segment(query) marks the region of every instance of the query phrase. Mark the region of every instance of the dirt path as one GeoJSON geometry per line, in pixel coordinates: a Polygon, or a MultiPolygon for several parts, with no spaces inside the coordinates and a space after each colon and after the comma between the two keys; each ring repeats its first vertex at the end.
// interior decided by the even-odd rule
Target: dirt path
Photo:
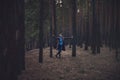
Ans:
{"type": "MultiPolygon", "coordinates": [[[[89,51],[85,51],[81,48],[77,47],[77,56],[75,57],[71,57],[71,49],[67,47],[66,51],[62,52],[62,58],[60,59],[55,58],[55,56],[52,58],[49,57],[49,48],[44,49],[44,59],[42,64],[41,65],[38,61],[38,49],[31,51],[27,52],[26,55],[26,70],[22,72],[22,74],[18,77],[19,79],[17,80],[120,80],[120,62],[116,62],[115,57],[114,59],[115,54],[114,53],[109,51],[108,48],[102,48],[101,53],[102,54],[93,55],[89,49],[89,51]]],[[[55,49],[53,55],[57,54],[56,53],[56,50],[55,49]]]]}

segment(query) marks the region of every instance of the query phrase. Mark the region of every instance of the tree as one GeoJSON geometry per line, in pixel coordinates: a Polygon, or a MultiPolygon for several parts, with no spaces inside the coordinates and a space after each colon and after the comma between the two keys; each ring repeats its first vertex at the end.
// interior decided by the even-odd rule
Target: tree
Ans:
{"type": "Polygon", "coordinates": [[[21,1],[16,1],[16,9],[17,13],[16,11],[17,16],[16,14],[17,20],[16,24],[17,23],[16,27],[17,25],[16,33],[17,37],[16,35],[17,39],[17,44],[18,50],[17,48],[18,55],[18,59],[19,63],[18,61],[18,66],[20,69],[20,71],[25,69],[25,26],[24,22],[25,18],[24,20],[25,15],[24,17],[25,11],[24,4],[24,0],[19,0],[21,1]]]}
{"type": "Polygon", "coordinates": [[[85,29],[86,27],[85,32],[85,50],[88,50],[89,40],[89,0],[86,0],[86,24],[85,29]]]}
{"type": "Polygon", "coordinates": [[[73,35],[72,46],[73,44],[72,49],[72,56],[75,57],[76,55],[76,38],[77,40],[76,35],[77,35],[76,32],[76,8],[77,10],[76,4],[76,0],[71,0],[71,2],[72,8],[71,6],[72,10],[72,33],[73,35]]]}
{"type": "Polygon", "coordinates": [[[43,16],[44,12],[44,0],[39,0],[40,10],[39,15],[40,13],[39,17],[40,21],[39,26],[39,62],[42,63],[43,61],[43,18],[44,14],[43,16]]]}
{"type": "Polygon", "coordinates": [[[92,23],[93,21],[92,27],[93,25],[92,30],[92,46],[91,44],[92,53],[95,54],[96,52],[96,25],[97,27],[96,22],[96,12],[95,14],[96,8],[95,10],[96,5],[95,7],[96,1],[94,0],[92,0],[92,13],[93,19],[92,23]]]}

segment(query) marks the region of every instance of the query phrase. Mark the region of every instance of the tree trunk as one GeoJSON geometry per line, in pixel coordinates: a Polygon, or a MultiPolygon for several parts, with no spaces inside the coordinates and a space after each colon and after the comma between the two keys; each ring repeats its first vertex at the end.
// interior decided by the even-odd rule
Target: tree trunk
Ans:
{"type": "Polygon", "coordinates": [[[18,55],[19,57],[18,56],[19,61],[18,66],[19,64],[18,68],[19,66],[20,70],[24,70],[25,68],[25,32],[24,19],[24,12],[25,14],[24,9],[25,11],[24,4],[24,0],[17,1],[17,5],[16,3],[17,8],[16,8],[18,11],[18,15],[17,13],[18,21],[17,19],[18,26],[17,24],[18,28],[16,32],[16,34],[18,38],[17,41],[18,39],[17,45],[18,43],[18,48],[17,52],[20,54],[18,55]]]}
{"type": "Polygon", "coordinates": [[[114,7],[115,11],[115,17],[114,15],[115,19],[114,17],[115,21],[115,44],[116,56],[115,55],[117,62],[119,60],[118,55],[119,43],[120,38],[119,37],[120,30],[119,25],[119,3],[118,5],[119,1],[118,0],[114,0],[115,2],[115,6],[114,4],[115,8],[114,7]]]}
{"type": "Polygon", "coordinates": [[[72,30],[73,37],[72,44],[72,56],[75,57],[76,55],[76,38],[77,40],[76,35],[76,8],[77,10],[76,4],[76,0],[71,0],[72,4],[71,2],[72,6],[72,28],[73,32],[72,30]]]}
{"type": "Polygon", "coordinates": [[[100,47],[101,43],[101,39],[100,35],[101,37],[100,32],[100,3],[102,3],[98,0],[97,1],[96,5],[97,3],[97,11],[96,9],[97,13],[97,17],[96,15],[97,19],[97,27],[96,25],[97,29],[96,35],[97,33],[96,37],[96,41],[97,45],[96,43],[97,49],[97,53],[100,53],[100,47]]]}
{"type": "Polygon", "coordinates": [[[90,1],[86,0],[86,13],[87,19],[86,20],[86,24],[85,37],[85,50],[88,50],[89,40],[89,2],[90,1]]]}
{"type": "Polygon", "coordinates": [[[96,52],[96,8],[95,10],[96,4],[95,6],[96,2],[95,0],[92,0],[92,11],[93,21],[92,34],[92,44],[91,49],[92,47],[92,53],[95,54],[96,52]]]}
{"type": "Polygon", "coordinates": [[[7,30],[8,30],[6,25],[5,27],[6,23],[5,25],[5,20],[7,16],[5,15],[7,14],[6,11],[7,13],[6,9],[5,5],[6,7],[5,2],[4,0],[0,0],[0,79],[4,79],[5,80],[6,75],[5,77],[5,75],[6,71],[5,73],[6,68],[5,64],[6,65],[5,61],[6,62],[5,58],[6,60],[6,55],[7,51],[6,53],[7,49],[7,30]],[[5,9],[5,10],[4,11],[4,9],[5,9]]]}
{"type": "Polygon", "coordinates": [[[39,20],[40,18],[39,29],[39,62],[42,63],[43,61],[43,30],[44,32],[43,27],[43,23],[44,9],[44,0],[39,0],[40,10],[39,15],[40,13],[39,17],[40,16],[39,20]]]}
{"type": "Polygon", "coordinates": [[[53,28],[52,39],[53,43],[52,41],[53,44],[53,47],[56,48],[57,40],[56,42],[57,32],[56,19],[56,1],[54,0],[52,0],[52,5],[51,3],[52,9],[51,7],[52,11],[52,26],[53,28]]]}
{"type": "Polygon", "coordinates": [[[53,18],[52,19],[53,15],[53,0],[49,0],[49,6],[50,6],[49,10],[50,22],[50,38],[49,36],[50,42],[49,41],[50,47],[50,56],[52,59],[53,55],[52,51],[53,53],[52,48],[52,39],[53,27],[53,20],[52,22],[53,18]]]}

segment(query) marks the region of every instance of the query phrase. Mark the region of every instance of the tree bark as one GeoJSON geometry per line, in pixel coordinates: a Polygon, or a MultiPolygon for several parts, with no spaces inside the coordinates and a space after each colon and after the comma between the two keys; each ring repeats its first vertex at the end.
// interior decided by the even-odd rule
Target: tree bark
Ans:
{"type": "Polygon", "coordinates": [[[76,0],[71,0],[72,8],[72,32],[73,36],[72,45],[72,56],[75,57],[76,55],[76,38],[77,40],[76,35],[76,8],[77,10],[76,4],[76,0]]]}
{"type": "Polygon", "coordinates": [[[39,29],[39,62],[42,63],[43,61],[43,30],[44,32],[43,27],[43,18],[44,14],[43,16],[44,12],[44,0],[39,0],[40,10],[39,15],[40,13],[39,17],[40,16],[39,20],[40,18],[39,29]]]}

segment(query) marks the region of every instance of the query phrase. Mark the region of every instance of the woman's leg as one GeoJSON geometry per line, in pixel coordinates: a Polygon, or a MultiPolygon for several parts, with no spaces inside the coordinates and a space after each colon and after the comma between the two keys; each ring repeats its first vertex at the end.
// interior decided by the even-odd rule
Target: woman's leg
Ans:
{"type": "Polygon", "coordinates": [[[61,55],[62,47],[60,44],[58,48],[58,53],[56,54],[56,58],[58,54],[60,59],[61,55]]]}

